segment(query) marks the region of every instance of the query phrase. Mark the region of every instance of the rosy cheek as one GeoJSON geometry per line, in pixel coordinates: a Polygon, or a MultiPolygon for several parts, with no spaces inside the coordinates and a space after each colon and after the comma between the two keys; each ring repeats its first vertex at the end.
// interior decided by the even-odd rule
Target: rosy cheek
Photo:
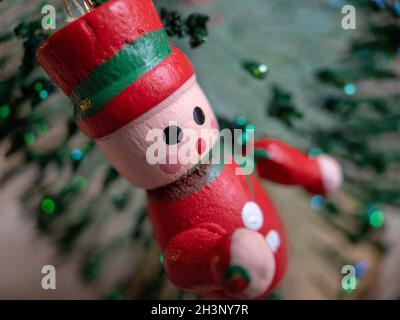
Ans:
{"type": "Polygon", "coordinates": [[[159,166],[161,170],[165,173],[170,174],[174,174],[178,172],[181,168],[182,166],[179,162],[176,155],[172,155],[166,157],[159,166]]]}
{"type": "Polygon", "coordinates": [[[210,124],[212,129],[216,129],[219,130],[219,126],[216,120],[217,119],[212,118],[214,119],[211,119],[210,124]]]}

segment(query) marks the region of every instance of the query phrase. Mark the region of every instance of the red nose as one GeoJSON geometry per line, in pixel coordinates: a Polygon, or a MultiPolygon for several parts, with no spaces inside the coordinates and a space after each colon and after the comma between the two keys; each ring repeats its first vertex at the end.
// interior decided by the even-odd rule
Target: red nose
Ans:
{"type": "Polygon", "coordinates": [[[197,151],[200,156],[205,150],[206,148],[206,143],[204,139],[200,138],[197,141],[197,151]]]}

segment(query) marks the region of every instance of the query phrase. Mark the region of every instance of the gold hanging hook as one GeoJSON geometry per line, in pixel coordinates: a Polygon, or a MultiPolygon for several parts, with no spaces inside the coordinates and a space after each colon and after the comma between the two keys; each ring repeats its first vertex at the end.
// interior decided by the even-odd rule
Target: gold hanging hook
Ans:
{"type": "Polygon", "coordinates": [[[94,6],[91,0],[84,0],[83,3],[84,1],[84,5],[87,11],[90,12],[92,8],[93,10],[94,6]]]}
{"type": "Polygon", "coordinates": [[[83,5],[83,6],[76,0],[64,0],[64,7],[66,11],[67,15],[67,21],[70,22],[76,19],[77,18],[74,14],[74,9],[79,12],[80,16],[82,16],[91,11],[94,7],[93,2],[90,0],[81,0],[83,5]]]}

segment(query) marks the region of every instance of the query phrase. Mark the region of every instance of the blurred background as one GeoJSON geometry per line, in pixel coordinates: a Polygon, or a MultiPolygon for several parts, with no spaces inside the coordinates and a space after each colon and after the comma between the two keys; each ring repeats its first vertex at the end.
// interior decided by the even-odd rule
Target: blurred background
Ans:
{"type": "MultiPolygon", "coordinates": [[[[310,195],[299,189],[263,183],[286,223],[290,240],[291,265],[282,284],[269,299],[400,299],[400,154],[399,150],[400,90],[400,2],[395,0],[299,0],[157,0],[157,5],[171,39],[188,54],[194,64],[198,78],[219,118],[221,127],[255,128],[256,136],[266,135],[282,139],[313,155],[325,152],[337,157],[344,167],[345,184],[341,191],[328,198],[310,195]],[[343,265],[354,265],[357,277],[357,289],[349,290],[342,289],[343,265]],[[352,4],[356,10],[356,29],[342,29],[342,6],[352,4]]],[[[107,163],[94,144],[78,131],[72,119],[72,106],[36,64],[35,51],[53,30],[43,30],[41,8],[48,3],[57,8],[57,30],[66,24],[62,0],[1,0],[0,9],[0,299],[199,299],[196,295],[175,289],[164,275],[161,252],[153,239],[146,213],[144,191],[128,185],[107,163]],[[53,265],[56,269],[56,290],[43,290],[41,286],[43,265],[53,265]]]]}

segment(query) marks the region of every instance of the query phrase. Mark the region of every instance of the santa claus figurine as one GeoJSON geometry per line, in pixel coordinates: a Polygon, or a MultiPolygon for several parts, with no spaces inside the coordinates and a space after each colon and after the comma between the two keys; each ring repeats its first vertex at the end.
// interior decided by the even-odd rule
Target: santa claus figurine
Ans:
{"type": "MultiPolygon", "coordinates": [[[[188,58],[170,43],[151,0],[110,0],[74,21],[48,38],[38,51],[37,58],[44,69],[74,104],[77,124],[85,134],[94,140],[117,171],[134,185],[147,190],[149,213],[155,235],[164,254],[164,264],[167,275],[177,287],[198,292],[206,297],[219,298],[256,299],[265,297],[277,286],[284,274],[287,263],[287,246],[285,234],[275,209],[254,175],[237,174],[241,169],[234,161],[229,163],[189,163],[177,157],[189,131],[198,133],[197,152],[203,159],[212,151],[215,143],[200,136],[207,129],[217,129],[218,125],[208,100],[197,82],[194,70],[188,58]],[[149,163],[146,156],[149,148],[154,142],[147,139],[149,130],[162,129],[166,155],[160,163],[149,163]]],[[[312,158],[280,141],[266,138],[255,142],[257,158],[256,170],[261,177],[278,183],[302,186],[311,193],[324,195],[338,188],[341,183],[341,168],[333,158],[323,155],[312,158]]]]}

